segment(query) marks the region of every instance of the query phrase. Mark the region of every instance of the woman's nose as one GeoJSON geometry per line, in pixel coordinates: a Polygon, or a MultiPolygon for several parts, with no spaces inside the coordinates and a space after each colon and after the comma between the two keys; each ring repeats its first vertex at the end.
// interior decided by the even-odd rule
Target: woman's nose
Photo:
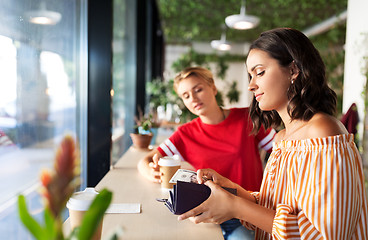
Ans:
{"type": "Polygon", "coordinates": [[[193,93],[191,97],[192,101],[194,101],[198,100],[197,94],[193,93]]]}
{"type": "Polygon", "coordinates": [[[254,80],[251,80],[249,81],[248,90],[252,92],[256,90],[257,89],[257,85],[255,84],[254,80]]]}

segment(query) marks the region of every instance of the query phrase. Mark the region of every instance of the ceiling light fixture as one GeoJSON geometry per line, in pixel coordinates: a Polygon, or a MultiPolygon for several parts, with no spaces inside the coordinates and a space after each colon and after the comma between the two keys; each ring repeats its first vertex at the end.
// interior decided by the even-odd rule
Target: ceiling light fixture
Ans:
{"type": "Polygon", "coordinates": [[[221,39],[219,40],[212,40],[211,43],[211,47],[218,50],[223,51],[227,51],[231,49],[231,44],[226,39],[226,35],[225,31],[224,31],[221,36],[221,39]]]}
{"type": "Polygon", "coordinates": [[[53,11],[47,10],[46,8],[46,4],[45,2],[41,2],[40,4],[40,8],[37,10],[27,11],[25,14],[26,19],[30,22],[35,24],[48,25],[54,25],[58,23],[61,19],[62,15],[60,13],[53,11]]]}
{"type": "Polygon", "coordinates": [[[254,28],[258,25],[260,20],[258,17],[250,15],[246,15],[245,0],[243,0],[242,3],[241,9],[240,10],[240,14],[232,15],[229,16],[225,18],[225,22],[227,26],[234,29],[243,30],[254,28]]]}

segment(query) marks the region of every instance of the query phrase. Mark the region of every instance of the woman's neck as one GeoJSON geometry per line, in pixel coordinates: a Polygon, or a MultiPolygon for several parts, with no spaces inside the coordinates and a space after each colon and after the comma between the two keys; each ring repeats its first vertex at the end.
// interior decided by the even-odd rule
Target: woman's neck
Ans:
{"type": "Polygon", "coordinates": [[[278,112],[283,122],[285,128],[282,135],[280,140],[293,140],[297,139],[302,135],[304,134],[300,134],[303,130],[303,128],[307,125],[308,121],[305,121],[296,119],[292,120],[290,116],[286,110],[284,111],[278,112]],[[298,136],[300,136],[299,137],[295,137],[298,136]]]}
{"type": "Polygon", "coordinates": [[[297,140],[304,139],[306,135],[305,134],[304,127],[306,127],[308,123],[307,121],[297,120],[293,120],[293,121],[286,126],[285,125],[285,130],[283,136],[282,135],[282,140],[297,140]]]}
{"type": "Polygon", "coordinates": [[[218,124],[225,120],[227,115],[227,112],[224,112],[227,110],[224,110],[220,107],[217,108],[209,113],[210,114],[204,115],[199,116],[202,122],[206,124],[210,124],[213,125],[218,124]]]}

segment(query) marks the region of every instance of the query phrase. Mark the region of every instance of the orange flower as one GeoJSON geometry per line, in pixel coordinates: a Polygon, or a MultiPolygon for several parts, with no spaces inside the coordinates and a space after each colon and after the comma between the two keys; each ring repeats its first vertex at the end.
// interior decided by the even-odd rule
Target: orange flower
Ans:
{"type": "Polygon", "coordinates": [[[77,187],[76,173],[76,169],[78,169],[77,164],[79,164],[79,152],[77,148],[74,140],[71,136],[67,135],[63,139],[58,148],[56,152],[54,163],[54,174],[52,174],[46,170],[42,172],[40,177],[43,186],[42,193],[46,201],[47,206],[55,217],[59,216],[59,215],[64,208],[68,200],[73,193],[75,188],[77,187]]]}
{"type": "Polygon", "coordinates": [[[58,150],[56,154],[55,164],[55,168],[56,174],[61,176],[67,179],[72,179],[74,176],[73,169],[74,171],[77,155],[76,147],[73,138],[70,136],[66,136],[63,141],[62,141],[58,150]]]}
{"type": "Polygon", "coordinates": [[[52,179],[50,172],[47,170],[42,170],[40,178],[41,178],[41,182],[44,187],[48,186],[52,179]]]}

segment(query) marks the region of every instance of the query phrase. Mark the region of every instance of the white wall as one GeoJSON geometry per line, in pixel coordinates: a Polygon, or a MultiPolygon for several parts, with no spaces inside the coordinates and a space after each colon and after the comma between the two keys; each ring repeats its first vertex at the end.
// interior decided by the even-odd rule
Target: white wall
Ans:
{"type": "Polygon", "coordinates": [[[368,55],[368,42],[364,40],[364,36],[362,33],[368,33],[368,16],[367,12],[368,8],[368,0],[348,0],[347,33],[346,31],[345,59],[344,82],[343,105],[343,112],[345,113],[354,101],[357,104],[360,120],[358,128],[358,133],[361,139],[363,135],[364,102],[362,95],[366,79],[362,72],[362,69],[364,65],[363,57],[368,55]]]}
{"type": "Polygon", "coordinates": [[[165,50],[165,59],[164,78],[166,80],[173,79],[177,73],[173,71],[173,70],[171,67],[174,61],[175,62],[179,57],[180,59],[181,55],[189,51],[190,50],[190,46],[184,45],[166,45],[165,50]]]}
{"type": "MultiPolygon", "coordinates": [[[[245,67],[246,53],[248,52],[249,44],[238,44],[232,46],[232,49],[227,53],[234,54],[244,54],[244,61],[240,62],[234,62],[230,63],[224,80],[219,79],[215,74],[216,64],[214,63],[210,63],[210,67],[214,75],[215,83],[218,89],[224,94],[229,89],[229,85],[235,80],[239,83],[237,85],[240,95],[239,102],[234,104],[229,104],[226,97],[224,96],[225,103],[225,108],[236,107],[245,107],[249,106],[251,98],[250,92],[248,90],[248,81],[247,72],[245,67]]],[[[190,50],[190,46],[176,45],[167,45],[165,52],[165,66],[164,77],[166,80],[174,78],[176,74],[171,67],[172,63],[178,59],[182,55],[190,50]]],[[[215,52],[211,47],[209,43],[193,43],[193,48],[196,52],[206,54],[210,54],[215,52]]],[[[224,52],[217,52],[219,54],[224,54],[224,52]]]]}
{"type": "MultiPolygon", "coordinates": [[[[226,76],[224,80],[215,77],[215,83],[217,88],[225,95],[228,90],[230,85],[234,80],[238,82],[237,84],[237,88],[240,92],[239,102],[230,104],[224,95],[224,108],[237,107],[248,107],[250,103],[251,99],[251,94],[248,90],[248,76],[244,62],[234,62],[229,64],[229,67],[226,73],[226,76]]],[[[211,64],[211,69],[215,69],[215,63],[213,68],[211,64]]]]}

